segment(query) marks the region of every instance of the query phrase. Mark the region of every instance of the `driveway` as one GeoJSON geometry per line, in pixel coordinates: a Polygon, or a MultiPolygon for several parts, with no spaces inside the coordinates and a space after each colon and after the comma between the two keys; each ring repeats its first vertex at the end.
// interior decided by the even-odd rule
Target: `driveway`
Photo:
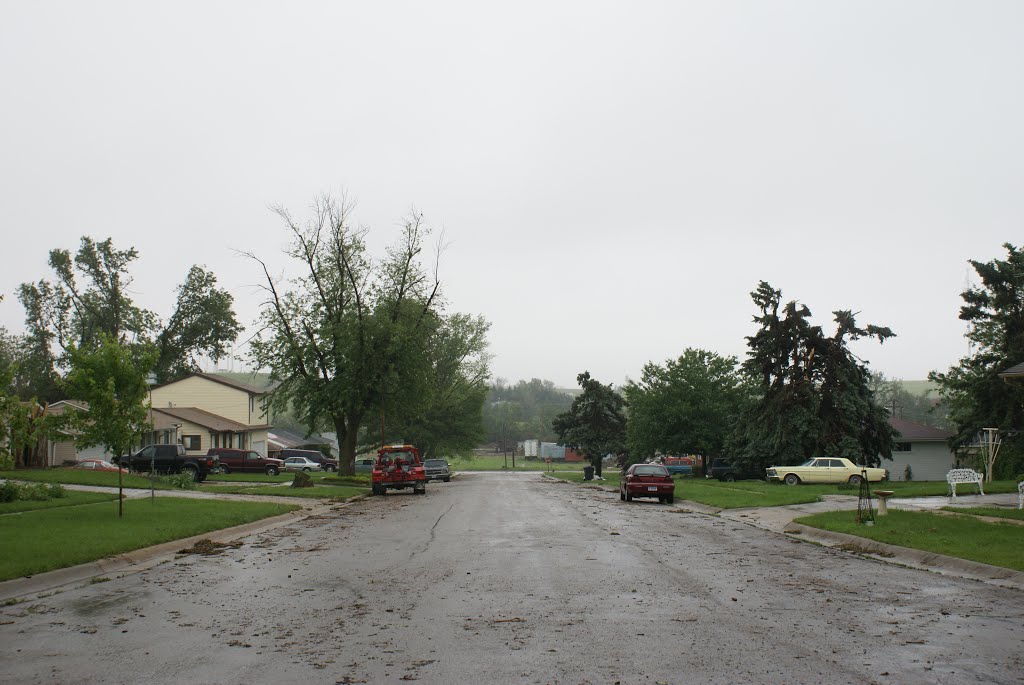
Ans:
{"type": "Polygon", "coordinates": [[[0,661],[0,682],[227,683],[396,683],[416,680],[426,683],[740,683],[1020,683],[1024,628],[1024,592],[891,565],[796,540],[735,521],[650,502],[619,502],[617,494],[548,480],[538,474],[465,474],[449,484],[430,484],[427,495],[395,494],[337,507],[242,541],[215,556],[190,555],[107,582],[78,585],[56,594],[0,609],[0,639],[10,657],[0,661]]]}

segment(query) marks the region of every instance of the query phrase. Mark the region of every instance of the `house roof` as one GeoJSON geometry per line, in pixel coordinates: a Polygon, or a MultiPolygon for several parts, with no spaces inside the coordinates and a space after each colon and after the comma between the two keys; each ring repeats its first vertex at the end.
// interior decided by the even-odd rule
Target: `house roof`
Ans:
{"type": "Polygon", "coordinates": [[[165,387],[189,378],[198,377],[230,387],[246,392],[251,395],[262,395],[267,394],[273,390],[275,386],[266,386],[262,387],[252,384],[239,381],[227,376],[202,372],[196,372],[182,378],[161,385],[155,386],[152,389],[165,387]]]}
{"type": "Polygon", "coordinates": [[[895,429],[899,434],[898,439],[911,442],[942,441],[946,441],[952,436],[951,432],[905,420],[900,418],[890,417],[888,420],[891,427],[895,429]]]}
{"type": "Polygon", "coordinates": [[[1024,378],[1024,363],[1020,363],[1005,370],[997,375],[1005,379],[1013,379],[1024,378]]]}
{"type": "Polygon", "coordinates": [[[269,424],[246,425],[195,407],[182,407],[164,408],[152,408],[151,414],[155,428],[161,429],[170,428],[172,423],[164,417],[171,417],[205,427],[215,431],[222,432],[227,431],[241,433],[270,428],[269,424]]]}

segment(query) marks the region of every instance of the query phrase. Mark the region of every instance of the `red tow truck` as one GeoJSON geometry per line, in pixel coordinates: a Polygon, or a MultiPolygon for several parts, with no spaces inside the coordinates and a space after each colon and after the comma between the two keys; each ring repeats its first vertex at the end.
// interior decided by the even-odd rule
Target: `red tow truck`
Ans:
{"type": "Polygon", "coordinates": [[[411,445],[392,445],[382,447],[378,452],[378,457],[371,474],[372,494],[384,496],[387,490],[397,490],[412,488],[415,494],[426,494],[427,477],[417,449],[411,445]]]}

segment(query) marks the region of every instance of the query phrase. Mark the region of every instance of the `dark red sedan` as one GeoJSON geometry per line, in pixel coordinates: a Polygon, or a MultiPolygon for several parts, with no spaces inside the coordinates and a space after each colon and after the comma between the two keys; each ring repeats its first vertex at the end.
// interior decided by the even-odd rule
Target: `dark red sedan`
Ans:
{"type": "Polygon", "coordinates": [[[635,497],[656,497],[661,503],[674,503],[674,490],[675,484],[669,472],[663,465],[657,464],[640,463],[631,465],[626,473],[620,480],[620,500],[630,501],[635,497]]]}

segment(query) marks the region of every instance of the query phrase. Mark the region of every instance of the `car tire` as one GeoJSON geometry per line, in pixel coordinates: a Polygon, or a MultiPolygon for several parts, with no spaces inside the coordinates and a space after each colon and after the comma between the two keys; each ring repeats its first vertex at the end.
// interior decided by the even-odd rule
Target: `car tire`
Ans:
{"type": "Polygon", "coordinates": [[[625,501],[626,498],[624,493],[620,490],[620,499],[621,501],[625,501]]]}
{"type": "Polygon", "coordinates": [[[735,482],[736,478],[734,474],[731,473],[724,475],[723,480],[726,482],[735,482]]]}
{"type": "Polygon", "coordinates": [[[447,477],[443,479],[443,482],[450,482],[451,478],[449,477],[447,477]]]}
{"type": "Polygon", "coordinates": [[[862,477],[858,475],[853,475],[849,477],[848,482],[851,485],[857,486],[861,484],[862,480],[862,477]]]}
{"type": "Polygon", "coordinates": [[[199,474],[198,469],[193,466],[187,466],[182,469],[182,473],[188,474],[194,482],[199,482],[199,474]]]}
{"type": "Polygon", "coordinates": [[[221,468],[221,473],[225,475],[230,474],[231,472],[229,467],[224,465],[223,465],[219,468],[221,468]]]}
{"type": "Polygon", "coordinates": [[[305,472],[311,472],[311,468],[309,467],[304,467],[302,470],[305,472]]]}
{"type": "Polygon", "coordinates": [[[269,476],[274,476],[278,475],[279,471],[277,467],[271,466],[265,469],[266,474],[269,476]]]}
{"type": "Polygon", "coordinates": [[[625,499],[627,502],[631,502],[633,498],[633,496],[627,491],[625,494],[625,499]]]}
{"type": "Polygon", "coordinates": [[[666,503],[670,505],[674,503],[674,495],[671,495],[666,498],[666,503]]]}
{"type": "Polygon", "coordinates": [[[787,474],[784,478],[784,482],[788,485],[797,485],[801,483],[800,478],[795,474],[787,474]]]}
{"type": "Polygon", "coordinates": [[[328,465],[323,469],[328,472],[333,472],[337,470],[338,469],[334,466],[332,465],[328,465]]]}

